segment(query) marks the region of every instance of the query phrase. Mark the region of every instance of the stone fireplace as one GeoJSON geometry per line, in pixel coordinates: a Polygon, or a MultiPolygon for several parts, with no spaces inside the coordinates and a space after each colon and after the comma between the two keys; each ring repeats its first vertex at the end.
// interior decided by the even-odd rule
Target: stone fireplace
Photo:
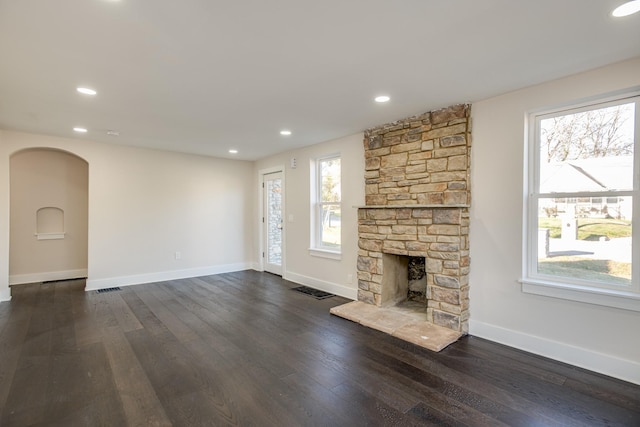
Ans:
{"type": "Polygon", "coordinates": [[[426,322],[461,333],[468,333],[469,303],[469,217],[470,189],[469,174],[471,139],[470,131],[470,106],[462,104],[416,116],[367,130],[364,137],[365,161],[366,205],[359,208],[358,300],[379,307],[406,304],[418,311],[424,311],[426,322]]]}

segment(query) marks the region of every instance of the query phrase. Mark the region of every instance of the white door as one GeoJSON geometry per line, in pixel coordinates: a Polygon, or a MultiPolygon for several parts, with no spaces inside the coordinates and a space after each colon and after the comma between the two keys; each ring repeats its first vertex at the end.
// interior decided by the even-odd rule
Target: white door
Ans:
{"type": "Polygon", "coordinates": [[[282,172],[276,172],[263,175],[263,199],[264,203],[263,210],[263,244],[264,270],[278,275],[282,275],[282,261],[283,253],[282,249],[283,227],[283,197],[282,172]]]}

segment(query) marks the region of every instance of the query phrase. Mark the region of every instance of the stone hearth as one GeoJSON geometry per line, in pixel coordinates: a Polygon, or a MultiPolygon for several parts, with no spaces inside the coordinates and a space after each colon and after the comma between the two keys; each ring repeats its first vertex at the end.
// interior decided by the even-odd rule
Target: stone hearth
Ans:
{"type": "Polygon", "coordinates": [[[329,311],[335,315],[360,324],[366,327],[372,328],[436,352],[441,350],[459,339],[463,334],[458,332],[426,322],[424,317],[421,313],[402,306],[397,306],[382,308],[359,301],[353,301],[343,305],[334,307],[329,311]]]}
{"type": "Polygon", "coordinates": [[[468,332],[469,304],[469,215],[470,193],[469,171],[471,142],[469,105],[456,105],[367,130],[364,137],[365,164],[366,206],[359,207],[358,310],[362,311],[362,303],[385,309],[393,308],[397,304],[408,305],[423,323],[446,328],[460,335],[468,332]],[[424,257],[426,277],[426,301],[416,307],[416,301],[402,303],[403,285],[391,278],[407,274],[401,266],[408,263],[398,257],[424,257]]]}

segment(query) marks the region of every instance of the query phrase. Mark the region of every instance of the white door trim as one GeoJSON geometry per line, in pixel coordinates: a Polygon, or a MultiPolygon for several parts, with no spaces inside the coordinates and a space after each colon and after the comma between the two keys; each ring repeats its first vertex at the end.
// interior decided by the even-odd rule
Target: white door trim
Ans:
{"type": "MultiPolygon", "coordinates": [[[[264,195],[263,186],[265,174],[266,175],[279,172],[282,174],[282,203],[283,219],[287,217],[285,216],[286,208],[286,178],[284,165],[283,165],[262,169],[258,171],[258,204],[257,217],[259,237],[259,241],[257,257],[258,261],[259,271],[264,271],[265,265],[265,261],[263,255],[265,251],[265,225],[262,221],[264,213],[264,195]]],[[[284,277],[286,269],[286,226],[284,226],[282,230],[282,277],[284,277]]]]}

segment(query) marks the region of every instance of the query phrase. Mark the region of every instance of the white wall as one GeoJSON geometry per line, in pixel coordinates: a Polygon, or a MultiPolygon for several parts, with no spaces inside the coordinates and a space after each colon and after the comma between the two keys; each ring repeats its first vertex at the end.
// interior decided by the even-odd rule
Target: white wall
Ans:
{"type": "MultiPolygon", "coordinates": [[[[283,275],[285,279],[353,299],[357,299],[357,274],[356,267],[358,247],[357,226],[357,210],[354,206],[364,206],[364,159],[363,134],[358,134],[276,155],[256,162],[254,169],[256,182],[259,182],[259,171],[284,165],[285,193],[285,239],[284,252],[285,261],[283,275]],[[310,227],[311,203],[310,198],[311,180],[311,171],[310,164],[313,159],[335,153],[341,154],[342,191],[342,260],[335,260],[317,257],[309,254],[311,232],[310,227]],[[290,166],[290,158],[297,158],[297,168],[293,170],[290,166]],[[353,275],[350,284],[348,275],[353,275]],[[293,222],[288,220],[292,214],[293,222]]],[[[256,259],[258,255],[260,237],[259,228],[260,210],[255,213],[256,231],[255,235],[256,259]]]]}
{"type": "MultiPolygon", "coordinates": [[[[45,149],[22,150],[10,157],[10,167],[10,283],[13,284],[83,277],[87,275],[88,183],[88,164],[83,160],[64,151],[45,149]],[[38,230],[37,213],[39,209],[51,207],[58,208],[63,220],[60,228],[53,228],[45,231],[64,232],[63,238],[40,240],[34,233],[38,230]]],[[[47,225],[40,223],[40,227],[47,225]]]]}
{"type": "Polygon", "coordinates": [[[470,281],[471,314],[470,333],[479,336],[640,384],[640,342],[638,330],[640,323],[640,312],[631,311],[523,293],[518,282],[522,269],[522,236],[524,183],[525,117],[528,111],[565,103],[640,85],[640,58],[528,88],[475,103],[472,107],[473,128],[471,233],[470,237],[471,259],[470,281]]]}
{"type": "Polygon", "coordinates": [[[69,139],[5,131],[0,132],[0,300],[8,300],[9,204],[9,159],[11,154],[22,149],[34,147],[58,148],[72,153],[89,162],[89,190],[88,289],[118,286],[251,268],[253,258],[253,219],[255,186],[252,163],[105,144],[78,139],[69,139]],[[174,254],[181,251],[181,259],[176,260],[174,254]]]}

